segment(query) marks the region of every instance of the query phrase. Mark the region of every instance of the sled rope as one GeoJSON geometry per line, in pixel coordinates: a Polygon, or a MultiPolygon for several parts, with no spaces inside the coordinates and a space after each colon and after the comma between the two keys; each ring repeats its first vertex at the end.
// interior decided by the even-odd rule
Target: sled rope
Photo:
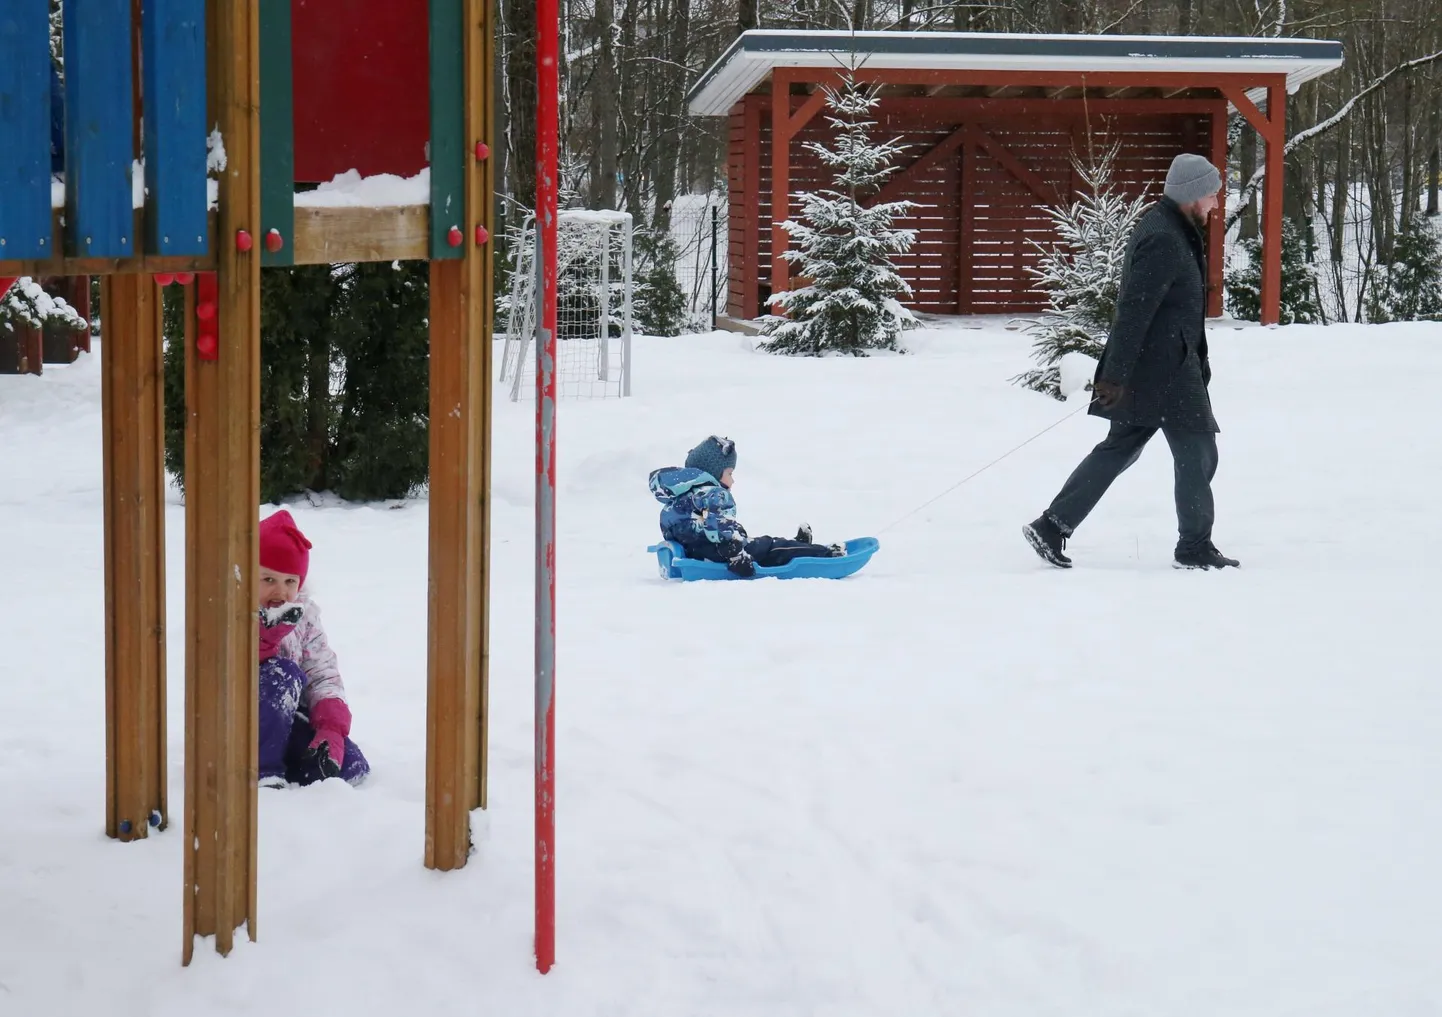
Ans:
{"type": "Polygon", "coordinates": [[[1093,400],[1079,407],[996,458],[961,479],[945,490],[878,531],[877,535],[884,533],[910,518],[948,495],[992,467],[1003,461],[1044,435],[1090,407],[1093,400]]]}

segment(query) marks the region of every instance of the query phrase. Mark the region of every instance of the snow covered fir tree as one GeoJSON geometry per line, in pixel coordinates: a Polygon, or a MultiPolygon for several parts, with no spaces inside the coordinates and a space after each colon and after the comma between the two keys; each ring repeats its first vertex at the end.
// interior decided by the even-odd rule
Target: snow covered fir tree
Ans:
{"type": "Polygon", "coordinates": [[[658,336],[676,336],[688,330],[687,299],[677,279],[676,268],[678,253],[675,242],[669,233],[647,230],[635,234],[636,259],[633,310],[635,328],[643,334],[658,336]]]}
{"type": "Polygon", "coordinates": [[[1020,385],[1062,399],[1060,364],[1066,355],[1077,352],[1099,360],[1105,346],[1116,307],[1127,245],[1135,224],[1150,204],[1148,194],[1127,197],[1116,185],[1113,174],[1120,145],[1115,145],[1085,161],[1074,153],[1072,163],[1085,188],[1070,205],[1045,209],[1056,230],[1057,242],[1050,247],[1033,242],[1043,253],[1038,265],[1027,269],[1050,302],[1048,310],[1025,330],[1033,337],[1033,358],[1039,366],[1012,379],[1020,385]]]}
{"type": "MultiPolygon", "coordinates": [[[[1314,269],[1309,260],[1309,237],[1290,219],[1284,219],[1282,233],[1280,324],[1314,323],[1320,320],[1314,269]]],[[[1239,263],[1225,278],[1226,297],[1232,317],[1248,321],[1260,320],[1262,259],[1260,238],[1247,238],[1239,242],[1239,263]]]]}
{"type": "Polygon", "coordinates": [[[1372,285],[1367,304],[1367,318],[1374,322],[1422,320],[1442,321],[1442,228],[1437,220],[1414,215],[1404,223],[1393,244],[1391,260],[1384,265],[1372,285]]]}
{"type": "Polygon", "coordinates": [[[0,301],[0,335],[12,336],[22,328],[42,330],[48,327],[69,330],[83,330],[89,325],[71,305],[62,298],[46,293],[39,283],[28,277],[20,277],[0,301]]]}
{"type": "Polygon", "coordinates": [[[893,262],[893,256],[909,251],[916,239],[915,230],[897,228],[894,222],[916,204],[908,201],[869,202],[896,168],[893,161],[904,148],[897,141],[876,142],[871,138],[878,95],[847,74],[838,88],[828,91],[828,120],[837,133],[833,146],[811,141],[804,146],[835,172],[834,188],[797,194],[801,215],[782,224],[790,236],[790,246],[783,256],[809,284],[774,296],[773,303],[788,316],[768,318],[763,330],[769,339],[760,348],[775,353],[815,356],[835,352],[861,356],[872,350],[898,350],[901,332],[916,321],[897,299],[912,292],[893,262]]]}

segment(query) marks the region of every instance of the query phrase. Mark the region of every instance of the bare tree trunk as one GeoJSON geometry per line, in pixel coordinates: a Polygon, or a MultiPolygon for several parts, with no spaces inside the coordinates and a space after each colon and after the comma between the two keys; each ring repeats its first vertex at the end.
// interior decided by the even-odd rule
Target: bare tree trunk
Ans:
{"type": "Polygon", "coordinates": [[[1429,115],[1429,126],[1428,183],[1427,216],[1436,216],[1442,213],[1442,208],[1439,208],[1439,189],[1442,189],[1442,114],[1439,114],[1439,103],[1442,103],[1442,96],[1434,96],[1429,115]]]}
{"type": "Polygon", "coordinates": [[[1196,19],[1196,0],[1178,0],[1179,21],[1176,34],[1185,36],[1195,33],[1196,19]]]}
{"type": "Polygon", "coordinates": [[[611,209],[616,207],[617,157],[619,124],[618,120],[614,42],[614,0],[596,0],[595,20],[598,43],[596,68],[592,89],[595,128],[597,138],[595,171],[591,177],[590,202],[592,208],[611,209]]]}
{"type": "Polygon", "coordinates": [[[742,32],[759,27],[758,10],[757,0],[739,0],[738,9],[738,31],[742,32]]]}
{"type": "Polygon", "coordinates": [[[1412,121],[1413,103],[1413,75],[1409,73],[1404,78],[1403,83],[1401,144],[1402,178],[1401,216],[1404,224],[1414,217],[1417,204],[1417,197],[1415,155],[1415,133],[1412,121]]]}
{"type": "Polygon", "coordinates": [[[508,145],[512,197],[527,208],[535,208],[536,103],[536,41],[535,4],[530,0],[506,0],[508,30],[506,64],[510,105],[508,145]]]}
{"type": "MultiPolygon", "coordinates": [[[[1239,159],[1240,177],[1243,182],[1250,180],[1257,170],[1257,135],[1255,129],[1249,124],[1242,126],[1239,148],[1239,159]]],[[[1255,239],[1260,235],[1259,222],[1254,196],[1247,204],[1242,213],[1240,235],[1241,239],[1255,239]]]]}

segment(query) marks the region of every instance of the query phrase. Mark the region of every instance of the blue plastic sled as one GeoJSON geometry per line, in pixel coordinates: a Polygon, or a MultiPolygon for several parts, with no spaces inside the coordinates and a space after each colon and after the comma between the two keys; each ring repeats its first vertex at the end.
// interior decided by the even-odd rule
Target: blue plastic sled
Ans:
{"type": "MultiPolygon", "coordinates": [[[[847,541],[845,545],[847,552],[846,556],[831,558],[798,558],[783,566],[755,568],[755,578],[774,578],[783,579],[816,578],[839,579],[852,575],[864,567],[879,547],[879,540],[868,537],[847,541]]],[[[661,578],[687,581],[740,579],[722,563],[687,558],[680,544],[668,541],[648,547],[647,551],[656,554],[661,578]]]]}

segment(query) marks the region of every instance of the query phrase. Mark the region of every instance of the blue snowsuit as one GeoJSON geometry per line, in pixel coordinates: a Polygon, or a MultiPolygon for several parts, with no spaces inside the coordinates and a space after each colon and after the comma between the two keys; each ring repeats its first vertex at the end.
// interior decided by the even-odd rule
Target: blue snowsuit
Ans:
{"type": "Polygon", "coordinates": [[[698,469],[686,467],[667,467],[650,473],[649,486],[654,496],[662,505],[660,524],[663,538],[681,544],[689,558],[729,563],[744,552],[758,565],[765,567],[783,565],[798,557],[829,557],[835,554],[830,548],[806,542],[768,536],[750,538],[736,517],[736,505],[731,493],[710,474],[698,469]]]}

